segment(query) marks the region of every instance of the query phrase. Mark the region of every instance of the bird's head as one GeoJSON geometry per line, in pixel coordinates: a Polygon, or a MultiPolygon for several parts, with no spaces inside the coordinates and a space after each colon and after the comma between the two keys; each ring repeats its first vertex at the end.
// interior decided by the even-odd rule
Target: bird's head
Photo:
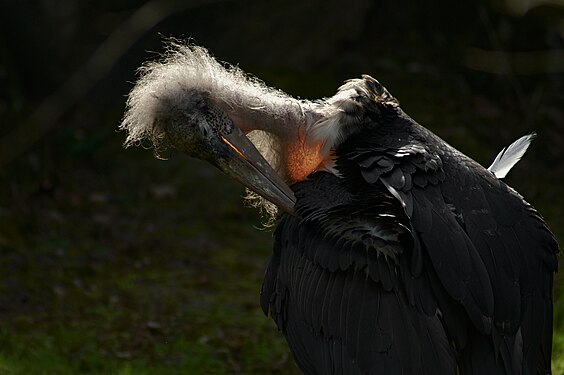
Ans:
{"type": "Polygon", "coordinates": [[[331,149],[361,124],[363,100],[377,82],[370,77],[347,82],[333,98],[315,101],[298,100],[278,90],[269,87],[235,67],[219,63],[204,48],[173,44],[162,60],[144,65],[140,70],[140,77],[128,97],[126,114],[120,127],[128,132],[126,145],[136,144],[147,139],[152,143],[157,152],[171,146],[192,156],[209,162],[256,193],[285,211],[292,213],[296,197],[287,185],[302,180],[316,170],[332,168],[331,149]]]}
{"type": "MultiPolygon", "coordinates": [[[[254,112],[264,110],[260,103],[266,95],[280,96],[278,92],[264,92],[266,86],[257,84],[236,68],[225,68],[209,55],[205,49],[197,47],[183,47],[181,51],[177,51],[165,57],[164,62],[150,63],[141,68],[141,77],[130,94],[127,103],[128,109],[120,128],[128,131],[127,145],[135,144],[147,139],[153,144],[157,153],[171,146],[177,150],[210,163],[251,190],[287,212],[292,212],[295,201],[294,194],[280,175],[256,148],[245,134],[253,130],[254,112]],[[242,112],[243,107],[252,108],[249,113],[242,112]]],[[[275,117],[277,113],[269,113],[275,117]]]]}
{"type": "MultiPolygon", "coordinates": [[[[195,91],[182,93],[183,99],[179,101],[173,89],[157,99],[158,107],[154,108],[155,114],[149,136],[157,148],[164,148],[171,146],[178,150],[196,158],[207,161],[254,192],[288,212],[292,212],[295,201],[293,192],[259,152],[245,134],[226,113],[210,101],[206,93],[195,91]]],[[[129,113],[125,121],[133,121],[134,113],[129,113]]]]}

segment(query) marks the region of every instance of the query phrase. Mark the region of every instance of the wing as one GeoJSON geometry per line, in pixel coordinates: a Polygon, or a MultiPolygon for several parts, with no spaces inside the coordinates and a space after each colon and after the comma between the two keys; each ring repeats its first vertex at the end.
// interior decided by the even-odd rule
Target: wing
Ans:
{"type": "Polygon", "coordinates": [[[297,363],[305,374],[453,374],[456,367],[455,357],[442,323],[428,275],[421,271],[428,259],[419,259],[423,253],[414,246],[407,217],[398,201],[383,187],[379,189],[367,185],[368,190],[351,193],[340,179],[331,174],[322,172],[312,176],[306,181],[294,186],[297,199],[296,209],[301,219],[289,216],[284,217],[276,230],[274,253],[265,277],[261,298],[264,311],[271,314],[286,337],[297,363]]]}
{"type": "Polygon", "coordinates": [[[552,279],[557,267],[558,246],[540,215],[518,194],[482,167],[457,151],[402,113],[395,121],[378,132],[369,132],[355,136],[340,150],[342,169],[351,176],[362,176],[361,180],[374,186],[382,185],[402,204],[409,219],[411,232],[430,263],[431,284],[449,337],[454,343],[461,356],[459,367],[462,374],[549,373],[552,335],[552,279]]]}

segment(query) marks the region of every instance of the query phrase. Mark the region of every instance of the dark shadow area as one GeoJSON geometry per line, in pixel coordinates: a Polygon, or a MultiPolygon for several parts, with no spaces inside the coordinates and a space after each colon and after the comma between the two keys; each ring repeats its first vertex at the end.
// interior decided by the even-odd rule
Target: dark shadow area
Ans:
{"type": "MultiPolygon", "coordinates": [[[[1,0],[0,27],[0,374],[58,373],[182,374],[298,374],[284,340],[259,308],[259,290],[272,243],[272,231],[262,229],[259,213],[242,207],[243,188],[205,164],[170,151],[168,162],[155,159],[150,150],[121,148],[126,135],[117,131],[138,66],[163,52],[163,37],[177,37],[207,47],[218,59],[229,62],[292,95],[312,99],[332,95],[343,81],[367,73],[382,81],[410,116],[480,163],[488,166],[499,150],[527,132],[538,132],[537,140],[506,180],[542,213],[561,243],[564,238],[563,201],[564,183],[564,2],[447,1],[408,3],[393,1],[206,1],[132,0],[84,2],[70,0],[18,2],[1,0]]],[[[556,275],[554,373],[564,375],[564,277],[556,275]]]]}

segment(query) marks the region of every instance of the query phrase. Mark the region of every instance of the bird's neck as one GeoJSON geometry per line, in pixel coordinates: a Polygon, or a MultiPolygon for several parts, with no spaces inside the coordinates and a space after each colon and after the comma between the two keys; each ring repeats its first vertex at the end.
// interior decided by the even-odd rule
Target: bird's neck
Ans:
{"type": "MultiPolygon", "coordinates": [[[[270,147],[274,147],[278,156],[278,171],[291,183],[303,180],[310,174],[324,167],[330,158],[323,150],[321,141],[312,142],[308,132],[312,125],[322,116],[314,110],[311,103],[290,98],[285,98],[284,103],[274,103],[270,100],[261,100],[262,103],[271,103],[275,104],[275,110],[268,105],[263,105],[259,107],[246,107],[243,111],[239,107],[236,112],[228,113],[234,123],[246,134],[258,130],[268,134],[272,137],[268,143],[270,147]]],[[[264,145],[256,145],[264,155],[264,145]]]]}

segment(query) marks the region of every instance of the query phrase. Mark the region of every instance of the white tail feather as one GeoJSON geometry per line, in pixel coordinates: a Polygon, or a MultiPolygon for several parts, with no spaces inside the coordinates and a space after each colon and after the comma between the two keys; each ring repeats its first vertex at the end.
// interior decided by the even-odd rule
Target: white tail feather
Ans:
{"type": "Polygon", "coordinates": [[[530,144],[536,136],[534,132],[520,138],[507,147],[502,149],[496,157],[492,164],[487,169],[494,174],[499,179],[504,178],[514,165],[520,160],[527,150],[530,144]]]}

